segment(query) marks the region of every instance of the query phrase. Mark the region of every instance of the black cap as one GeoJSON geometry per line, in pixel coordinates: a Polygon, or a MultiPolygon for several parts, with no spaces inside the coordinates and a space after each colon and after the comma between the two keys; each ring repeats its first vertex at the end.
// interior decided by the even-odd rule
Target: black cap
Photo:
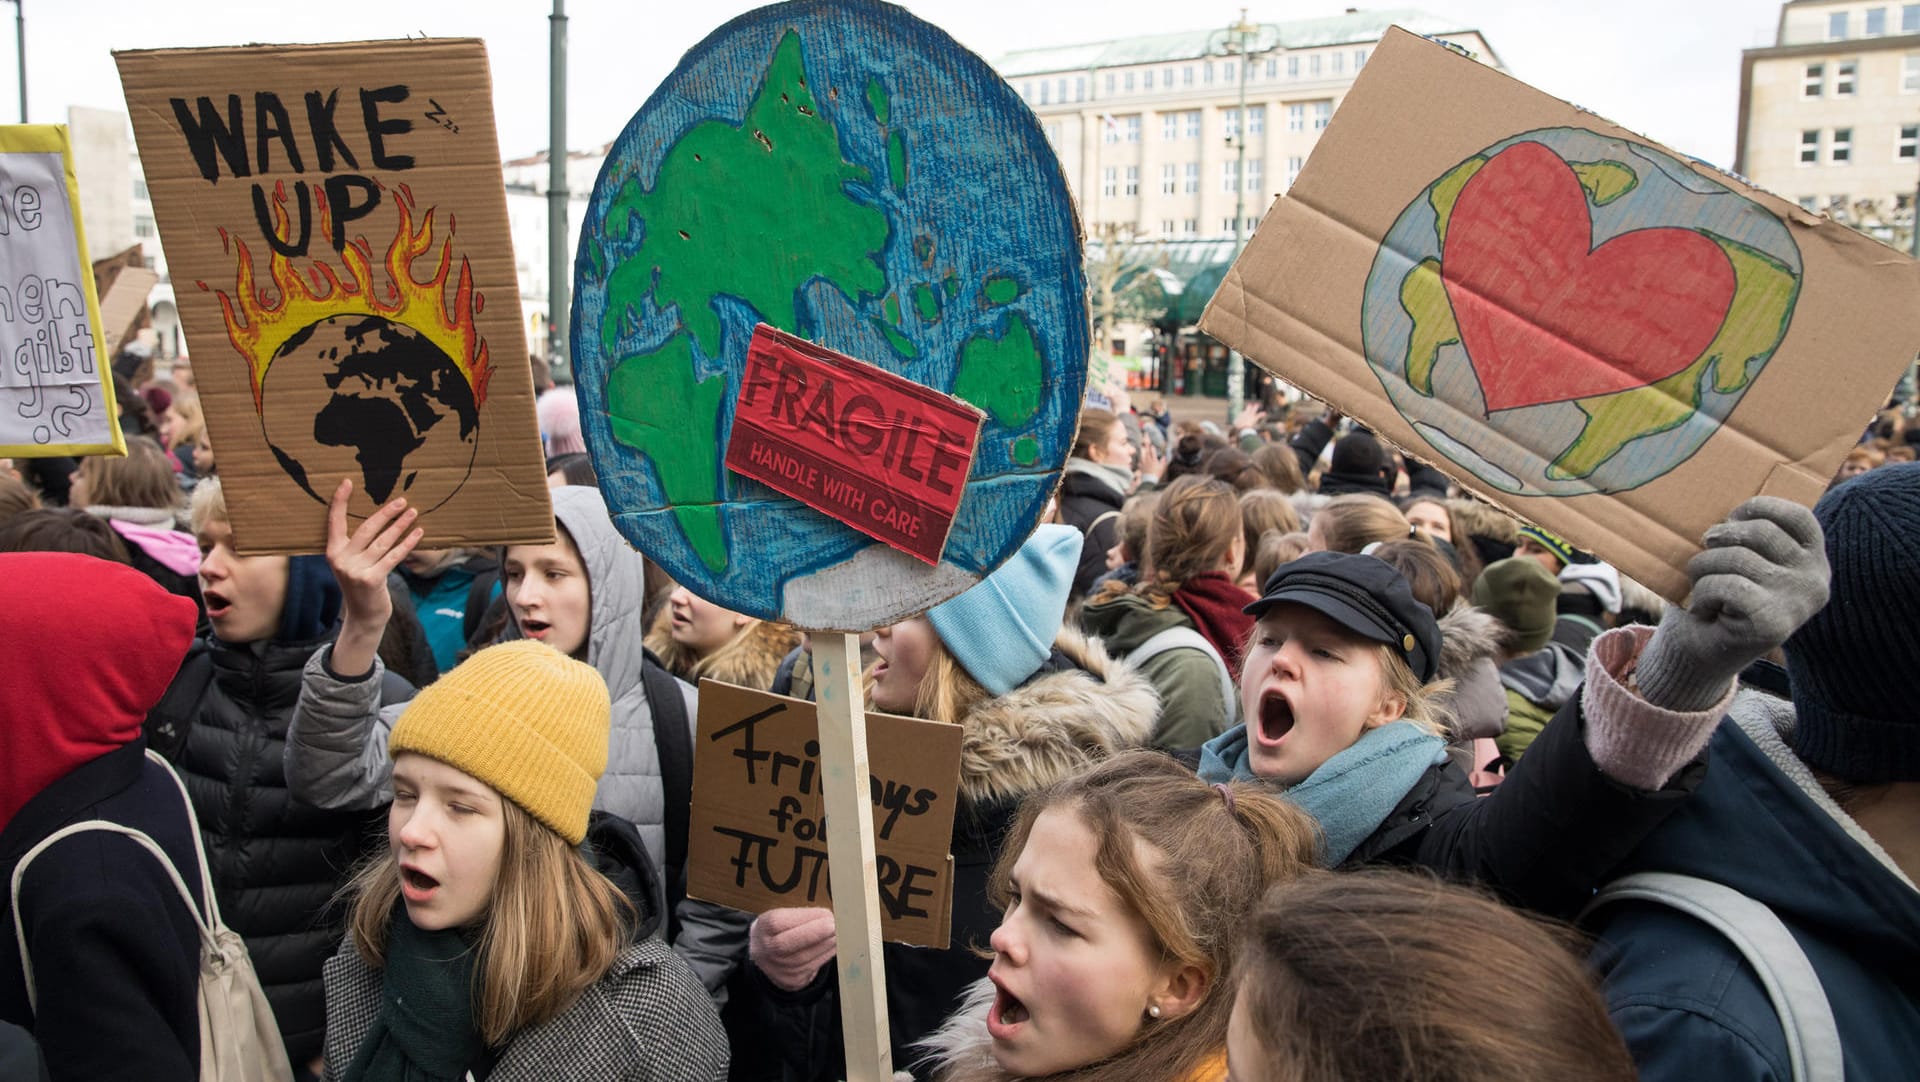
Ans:
{"type": "Polygon", "coordinates": [[[1364,638],[1396,646],[1422,684],[1433,680],[1439,663],[1441,633],[1433,614],[1425,604],[1415,599],[1405,578],[1393,566],[1373,556],[1314,551],[1279,567],[1267,580],[1262,596],[1243,610],[1257,619],[1275,604],[1286,602],[1309,606],[1364,638]]]}

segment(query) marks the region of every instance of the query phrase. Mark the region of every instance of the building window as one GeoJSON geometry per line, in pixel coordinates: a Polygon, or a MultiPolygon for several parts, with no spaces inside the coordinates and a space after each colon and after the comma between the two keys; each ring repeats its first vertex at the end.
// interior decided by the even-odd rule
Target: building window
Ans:
{"type": "Polygon", "coordinates": [[[1848,24],[1848,13],[1844,11],[1829,13],[1827,36],[1829,40],[1836,40],[1843,39],[1847,36],[1848,24]]]}
{"type": "Polygon", "coordinates": [[[1126,166],[1125,190],[1124,194],[1131,197],[1139,195],[1139,175],[1140,171],[1138,166],[1126,166]]]}
{"type": "Polygon", "coordinates": [[[1068,83],[1066,78],[1062,77],[1057,81],[1056,90],[1056,100],[1064,105],[1068,100],[1067,91],[1068,83]]]}
{"type": "Polygon", "coordinates": [[[1222,191],[1230,193],[1235,192],[1239,189],[1239,161],[1230,160],[1222,163],[1222,191]]]}
{"type": "Polygon", "coordinates": [[[1290,79],[1297,79],[1300,75],[1300,58],[1296,56],[1287,56],[1287,77],[1290,79]]]}
{"type": "Polygon", "coordinates": [[[1869,8],[1865,14],[1865,32],[1867,36],[1883,36],[1886,32],[1886,8],[1869,8]]]}
{"type": "Polygon", "coordinates": [[[1141,139],[1141,114],[1133,114],[1122,118],[1125,135],[1125,141],[1131,143],[1139,143],[1141,139]]]}
{"type": "Polygon", "coordinates": [[[1118,167],[1109,166],[1104,168],[1103,174],[1102,195],[1109,197],[1117,196],[1118,187],[1118,167]]]}
{"type": "Polygon", "coordinates": [[[1336,76],[1344,74],[1346,57],[1344,52],[1334,52],[1331,57],[1331,73],[1336,76]]]}
{"type": "Polygon", "coordinates": [[[1108,73],[1105,77],[1105,93],[1110,96],[1116,93],[1117,83],[1117,76],[1113,73],[1108,73]]]}
{"type": "Polygon", "coordinates": [[[1896,160],[1913,160],[1920,157],[1920,125],[1902,125],[1899,130],[1899,136],[1896,146],[1896,160]]]}
{"type": "Polygon", "coordinates": [[[1227,217],[1222,220],[1222,233],[1231,233],[1235,231],[1235,223],[1236,219],[1232,217],[1227,217]]]}
{"type": "Polygon", "coordinates": [[[1161,189],[1163,194],[1174,194],[1177,190],[1177,167],[1172,163],[1162,165],[1161,189]]]}
{"type": "Polygon", "coordinates": [[[1846,163],[1850,161],[1852,128],[1836,128],[1833,132],[1829,153],[1829,159],[1833,164],[1846,163]]]}
{"type": "Polygon", "coordinates": [[[1920,4],[1903,4],[1901,10],[1901,32],[1906,33],[1915,33],[1920,32],[1920,4]]]}
{"type": "MultiPolygon", "coordinates": [[[[1265,75],[1267,79],[1276,79],[1278,76],[1278,58],[1269,58],[1265,63],[1265,75]]],[[[1915,5],[1916,7],[1920,7],[1920,5],[1915,5]]]]}
{"type": "Polygon", "coordinates": [[[1023,83],[1022,96],[1029,101],[1035,100],[1034,84],[1030,81],[1023,83]]]}
{"type": "Polygon", "coordinates": [[[1294,132],[1300,132],[1305,130],[1305,106],[1300,104],[1288,105],[1288,130],[1294,132]]]}
{"type": "Polygon", "coordinates": [[[1197,218],[1185,218],[1182,223],[1182,231],[1185,236],[1192,236],[1197,234],[1197,218]]]}
{"type": "Polygon", "coordinates": [[[150,200],[150,194],[147,184],[142,177],[133,179],[133,193],[135,199],[144,200],[150,200]]]}
{"type": "Polygon", "coordinates": [[[1835,97],[1849,97],[1854,95],[1858,62],[1851,60],[1836,63],[1834,93],[1835,97]]]}
{"type": "Polygon", "coordinates": [[[1226,140],[1235,140],[1239,133],[1239,112],[1237,108],[1227,108],[1222,110],[1223,122],[1223,135],[1226,140]]]}
{"type": "Polygon", "coordinates": [[[1297,178],[1304,165],[1304,158],[1300,156],[1289,156],[1287,163],[1287,186],[1290,188],[1297,178]]]}
{"type": "Polygon", "coordinates": [[[1815,211],[1817,207],[1817,197],[1813,196],[1801,196],[1797,201],[1799,206],[1804,210],[1811,212],[1815,211]]]}
{"type": "Polygon", "coordinates": [[[1172,68],[1164,69],[1162,73],[1161,85],[1170,90],[1175,87],[1174,72],[1172,68]]]}
{"type": "Polygon", "coordinates": [[[1185,65],[1182,70],[1182,85],[1186,86],[1190,86],[1194,85],[1194,67],[1191,65],[1185,65]]]}
{"type": "Polygon", "coordinates": [[[1318,130],[1327,127],[1332,113],[1332,103],[1328,101],[1314,102],[1314,128],[1318,130]]]}
{"type": "Polygon", "coordinates": [[[1126,72],[1123,78],[1123,89],[1128,92],[1134,91],[1136,79],[1134,72],[1126,72]]]}
{"type": "Polygon", "coordinates": [[[1074,102],[1084,101],[1086,97],[1087,83],[1086,77],[1080,76],[1075,78],[1074,87],[1074,102]]]}
{"type": "Polygon", "coordinates": [[[1103,142],[1109,145],[1117,144],[1120,140],[1120,132],[1118,118],[1109,115],[1104,118],[1104,127],[1103,142]]]}
{"type": "Polygon", "coordinates": [[[1810,99],[1822,97],[1824,82],[1824,64],[1806,64],[1804,71],[1802,93],[1803,99],[1810,99]]]}
{"type": "Polygon", "coordinates": [[[1820,142],[1820,130],[1803,130],[1801,134],[1799,160],[1802,165],[1818,163],[1820,142]]]}
{"type": "Polygon", "coordinates": [[[1309,57],[1309,75],[1315,77],[1321,76],[1322,64],[1322,57],[1318,54],[1314,54],[1309,57]]]}
{"type": "Polygon", "coordinates": [[[1187,138],[1198,139],[1201,135],[1201,112],[1197,110],[1185,112],[1185,134],[1187,138]]]}
{"type": "Polygon", "coordinates": [[[1265,109],[1264,105],[1248,106],[1247,117],[1247,135],[1262,135],[1264,131],[1264,125],[1265,109]]]}
{"type": "Polygon", "coordinates": [[[156,235],[154,220],[150,217],[143,215],[136,215],[133,222],[135,236],[143,238],[152,237],[156,235]]]}
{"type": "Polygon", "coordinates": [[[1356,73],[1364,66],[1370,54],[1368,49],[1362,48],[1354,50],[1354,54],[1353,66],[1356,73]]]}
{"type": "Polygon", "coordinates": [[[1160,231],[1163,236],[1170,237],[1174,235],[1175,229],[1175,223],[1173,219],[1162,219],[1160,225],[1160,231]]]}
{"type": "Polygon", "coordinates": [[[1184,167],[1184,191],[1189,194],[1199,193],[1199,182],[1200,168],[1198,162],[1187,162],[1184,167]]]}
{"type": "Polygon", "coordinates": [[[1039,98],[1040,104],[1049,104],[1051,100],[1051,83],[1043,79],[1038,86],[1040,91],[1039,98]]]}
{"type": "Polygon", "coordinates": [[[1154,71],[1150,69],[1141,73],[1142,86],[1144,90],[1152,90],[1154,87],[1154,71]]]}
{"type": "Polygon", "coordinates": [[[1263,163],[1259,158],[1247,162],[1246,190],[1257,192],[1262,186],[1263,163]]]}
{"type": "Polygon", "coordinates": [[[1172,141],[1178,139],[1180,123],[1178,113],[1163,113],[1162,118],[1162,125],[1163,141],[1172,141]]]}
{"type": "Polygon", "coordinates": [[[1920,55],[1903,56],[1901,89],[1903,93],[1909,93],[1920,92],[1920,55]]]}

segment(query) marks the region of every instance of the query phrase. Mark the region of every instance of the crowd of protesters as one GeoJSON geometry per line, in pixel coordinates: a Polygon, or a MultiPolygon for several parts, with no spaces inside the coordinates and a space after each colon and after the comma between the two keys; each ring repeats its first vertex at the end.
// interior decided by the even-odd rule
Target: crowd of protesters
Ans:
{"type": "MultiPolygon", "coordinates": [[[[892,1064],[917,1080],[1751,1079],[1911,1077],[1920,1049],[1920,732],[1910,684],[1918,671],[1920,427],[1895,410],[1875,421],[1816,509],[1755,497],[1707,532],[1676,606],[1550,531],[1513,519],[1324,406],[1248,411],[1229,426],[1180,422],[1114,388],[1108,408],[1085,410],[1050,520],[981,584],[865,641],[868,707],[961,727],[949,947],[883,946],[892,1064]],[[1677,875],[1710,885],[1770,920],[1772,956],[1644,887],[1677,875]],[[1784,953],[1802,976],[1787,999],[1769,967],[1784,953]]],[[[16,461],[0,472],[0,572],[15,594],[0,612],[0,870],[15,947],[0,957],[0,1076],[61,1079],[193,1079],[212,1054],[200,1016],[204,929],[214,913],[244,941],[287,1078],[827,1081],[847,1077],[834,918],[828,909],[733,910],[686,895],[696,683],[704,678],[810,699],[815,685],[803,634],[711,603],[627,547],[595,483],[570,388],[546,389],[538,403],[557,526],[552,544],[428,551],[403,499],[349,524],[345,481],[327,506],[325,556],[240,556],[189,368],[158,381],[137,352],[117,366],[126,457],[16,461]]]]}

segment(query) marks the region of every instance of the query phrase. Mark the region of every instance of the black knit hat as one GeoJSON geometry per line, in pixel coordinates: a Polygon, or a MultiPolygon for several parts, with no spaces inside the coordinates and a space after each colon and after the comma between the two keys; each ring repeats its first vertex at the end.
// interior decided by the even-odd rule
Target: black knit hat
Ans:
{"type": "Polygon", "coordinates": [[[1920,671],[1920,560],[1914,556],[1914,538],[1920,535],[1920,464],[1901,464],[1874,469],[1828,491],[1814,512],[1823,530],[1832,575],[1830,602],[1787,641],[1785,649],[1797,720],[1792,739],[1794,750],[1807,764],[1859,784],[1920,780],[1920,710],[1916,710],[1914,675],[1920,671]]]}

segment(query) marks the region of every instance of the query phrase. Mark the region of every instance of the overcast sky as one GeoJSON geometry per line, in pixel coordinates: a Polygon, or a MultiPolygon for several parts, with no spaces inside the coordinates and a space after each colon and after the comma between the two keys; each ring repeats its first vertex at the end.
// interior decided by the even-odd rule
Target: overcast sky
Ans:
{"type": "MultiPolygon", "coordinates": [[[[64,122],[68,104],[125,110],[111,51],[116,49],[429,36],[483,37],[489,48],[503,158],[530,154],[547,143],[549,0],[324,0],[37,0],[26,10],[30,121],[64,122]]],[[[1723,166],[1732,166],[1741,49],[1771,44],[1780,4],[1761,0],[1426,0],[1376,8],[1415,7],[1479,30],[1517,77],[1679,150],[1723,166]]],[[[686,50],[726,20],[757,5],[733,0],[647,4],[638,0],[569,0],[569,143],[578,149],[611,140],[686,50]]],[[[1155,0],[920,0],[905,5],[990,59],[1007,50],[1229,24],[1238,17],[1238,4],[1155,0]]],[[[0,118],[17,118],[17,82],[8,5],[0,5],[0,118]]],[[[1253,4],[1248,17],[1264,21],[1338,14],[1346,3],[1253,4]]]]}

